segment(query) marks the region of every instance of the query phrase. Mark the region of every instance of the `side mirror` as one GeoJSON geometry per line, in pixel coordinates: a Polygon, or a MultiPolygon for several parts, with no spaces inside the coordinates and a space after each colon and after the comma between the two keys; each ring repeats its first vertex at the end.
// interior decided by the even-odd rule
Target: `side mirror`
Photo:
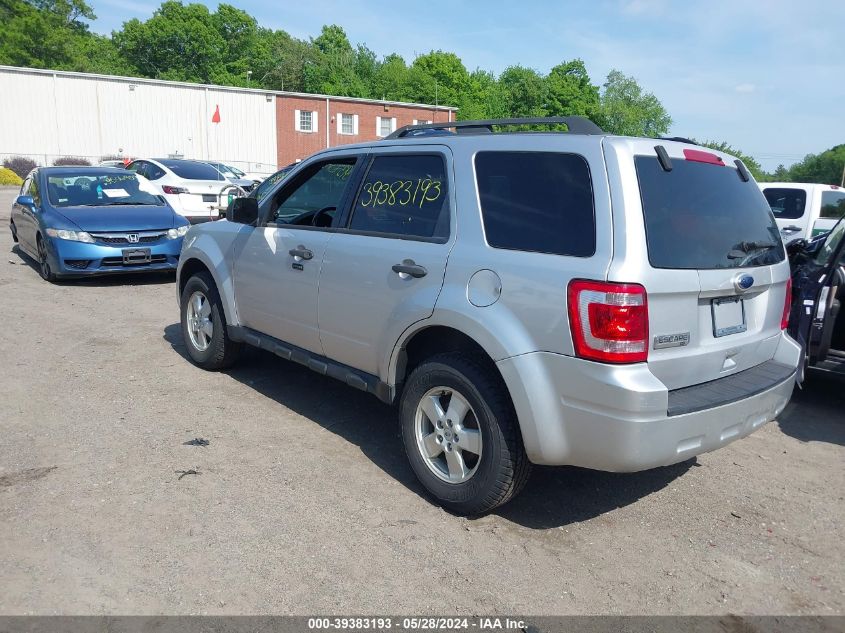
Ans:
{"type": "Polygon", "coordinates": [[[226,213],[227,219],[230,221],[248,225],[252,225],[256,223],[258,218],[258,202],[255,198],[245,197],[241,197],[233,200],[226,213]]]}
{"type": "Polygon", "coordinates": [[[34,207],[35,205],[34,201],[32,197],[28,195],[21,195],[17,197],[16,202],[17,205],[29,207],[34,207]]]}

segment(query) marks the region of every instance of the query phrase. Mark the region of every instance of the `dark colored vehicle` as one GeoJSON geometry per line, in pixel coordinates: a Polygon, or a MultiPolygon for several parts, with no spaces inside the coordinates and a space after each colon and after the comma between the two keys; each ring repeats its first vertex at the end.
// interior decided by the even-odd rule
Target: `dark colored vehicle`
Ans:
{"type": "Polygon", "coordinates": [[[804,348],[806,355],[806,366],[845,375],[845,314],[842,310],[842,305],[845,300],[845,219],[838,222],[830,232],[811,241],[797,240],[789,244],[787,248],[792,266],[793,299],[790,315],[789,332],[804,348]]]}
{"type": "Polygon", "coordinates": [[[12,208],[10,226],[13,238],[23,252],[37,260],[41,277],[50,282],[63,278],[145,271],[171,271],[177,268],[183,238],[189,227],[188,221],[174,211],[162,197],[145,190],[145,186],[134,173],[121,169],[98,167],[53,167],[35,169],[28,175],[12,208]]]}

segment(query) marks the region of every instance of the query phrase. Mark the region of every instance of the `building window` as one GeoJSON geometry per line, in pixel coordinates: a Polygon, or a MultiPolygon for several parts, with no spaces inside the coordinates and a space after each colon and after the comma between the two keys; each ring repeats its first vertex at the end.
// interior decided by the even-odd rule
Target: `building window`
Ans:
{"type": "Polygon", "coordinates": [[[317,132],[317,121],[318,119],[316,111],[295,110],[295,130],[302,132],[317,132]]]}
{"type": "Polygon", "coordinates": [[[396,117],[377,117],[377,135],[380,137],[385,137],[391,134],[396,128],[396,117]]]}
{"type": "Polygon", "coordinates": [[[358,115],[348,114],[340,114],[338,120],[338,133],[344,135],[354,135],[358,134],[358,115]]]}

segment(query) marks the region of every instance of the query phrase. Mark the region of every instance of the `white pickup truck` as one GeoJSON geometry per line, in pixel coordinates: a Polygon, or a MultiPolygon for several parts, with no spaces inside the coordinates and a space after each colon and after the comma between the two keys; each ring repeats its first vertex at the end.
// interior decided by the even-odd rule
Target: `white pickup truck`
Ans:
{"type": "Polygon", "coordinates": [[[834,185],[795,183],[758,183],[771,207],[784,242],[800,238],[809,239],[817,235],[831,230],[838,220],[845,215],[845,189],[834,185]]]}

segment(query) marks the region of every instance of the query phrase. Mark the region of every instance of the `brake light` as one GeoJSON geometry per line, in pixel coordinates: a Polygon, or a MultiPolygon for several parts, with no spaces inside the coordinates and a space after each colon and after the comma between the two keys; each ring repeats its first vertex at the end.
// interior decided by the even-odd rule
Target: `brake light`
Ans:
{"type": "Polygon", "coordinates": [[[788,327],[792,298],[792,282],[791,277],[787,279],[786,288],[785,299],[781,323],[781,329],[784,330],[788,327]]]}
{"type": "Polygon", "coordinates": [[[167,185],[162,185],[162,189],[165,194],[180,194],[185,193],[185,194],[189,193],[186,188],[167,185]]]}
{"type": "Polygon", "coordinates": [[[699,162],[724,166],[725,164],[721,158],[717,155],[712,153],[699,150],[689,149],[684,149],[683,152],[685,159],[689,161],[699,162]]]}
{"type": "Polygon", "coordinates": [[[568,286],[568,311],[575,352],[578,357],[608,363],[633,363],[646,361],[648,354],[648,320],[647,295],[644,287],[637,284],[618,284],[574,279],[568,286]]]}

